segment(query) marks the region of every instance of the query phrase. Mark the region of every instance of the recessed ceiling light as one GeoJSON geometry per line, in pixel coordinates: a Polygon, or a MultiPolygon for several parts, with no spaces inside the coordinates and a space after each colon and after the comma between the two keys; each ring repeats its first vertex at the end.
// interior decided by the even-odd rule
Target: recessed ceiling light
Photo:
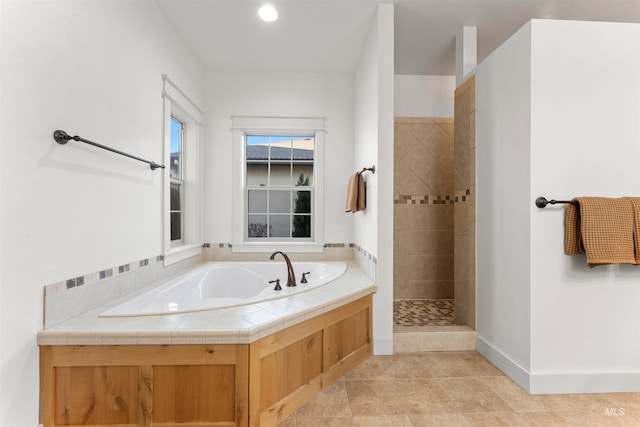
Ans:
{"type": "Polygon", "coordinates": [[[278,13],[277,11],[273,6],[269,5],[264,5],[258,10],[258,14],[261,19],[267,22],[272,22],[278,19],[278,13]]]}

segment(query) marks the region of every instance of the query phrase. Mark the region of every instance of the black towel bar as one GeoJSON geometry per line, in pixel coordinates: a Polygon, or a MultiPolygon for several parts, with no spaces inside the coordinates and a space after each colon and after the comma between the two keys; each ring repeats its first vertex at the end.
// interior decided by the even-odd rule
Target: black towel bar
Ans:
{"type": "Polygon", "coordinates": [[[573,200],[566,201],[560,200],[548,200],[544,197],[538,197],[535,201],[535,205],[539,208],[543,208],[547,206],[549,204],[573,204],[575,205],[579,203],[573,200]]]}
{"type": "Polygon", "coordinates": [[[156,170],[154,169],[160,168],[164,169],[165,166],[156,163],[152,161],[146,160],[141,158],[98,143],[91,141],[85,139],[78,136],[72,136],[68,135],[65,131],[61,130],[56,130],[54,133],[54,137],[55,141],[62,145],[67,143],[71,139],[89,144],[94,146],[100,148],[143,162],[149,164],[151,170],[156,170]]]}

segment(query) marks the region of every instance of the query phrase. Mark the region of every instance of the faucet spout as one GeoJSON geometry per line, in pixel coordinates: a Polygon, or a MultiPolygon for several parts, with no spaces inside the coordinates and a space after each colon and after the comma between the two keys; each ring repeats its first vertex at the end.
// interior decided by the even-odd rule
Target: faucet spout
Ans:
{"type": "Polygon", "coordinates": [[[280,254],[284,257],[287,267],[288,274],[286,287],[291,287],[296,286],[296,282],[295,275],[291,262],[289,258],[284,252],[280,251],[275,251],[277,252],[272,253],[270,257],[271,260],[274,260],[276,255],[280,254]]]}

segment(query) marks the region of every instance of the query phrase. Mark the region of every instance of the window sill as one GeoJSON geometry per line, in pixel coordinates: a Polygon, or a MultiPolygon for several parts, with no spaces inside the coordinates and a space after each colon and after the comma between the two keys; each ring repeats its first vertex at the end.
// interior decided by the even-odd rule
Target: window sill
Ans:
{"type": "Polygon", "coordinates": [[[202,245],[185,245],[180,247],[171,248],[169,252],[164,255],[164,265],[165,267],[170,265],[184,260],[191,257],[199,255],[202,253],[202,245]]]}
{"type": "Polygon", "coordinates": [[[323,253],[324,245],[320,243],[306,242],[302,243],[294,242],[243,242],[241,243],[233,243],[231,248],[233,253],[269,253],[280,250],[292,253],[323,253]]]}

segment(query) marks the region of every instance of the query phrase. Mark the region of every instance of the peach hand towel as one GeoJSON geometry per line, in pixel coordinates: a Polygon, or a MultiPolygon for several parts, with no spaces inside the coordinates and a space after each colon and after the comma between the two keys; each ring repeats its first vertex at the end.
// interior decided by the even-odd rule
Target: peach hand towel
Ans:
{"type": "Polygon", "coordinates": [[[579,203],[579,207],[568,205],[565,211],[565,253],[570,254],[585,252],[589,266],[594,266],[602,264],[636,264],[636,259],[634,253],[633,230],[633,208],[631,202],[624,198],[584,197],[574,198],[579,203]]]}
{"type": "Polygon", "coordinates": [[[366,207],[365,186],[364,179],[360,171],[351,176],[347,187],[346,212],[355,212],[364,210],[366,207]]]}
{"type": "Polygon", "coordinates": [[[635,258],[636,264],[640,264],[640,197],[628,197],[627,199],[629,200],[633,208],[634,215],[634,219],[633,238],[634,242],[635,258]]]}
{"type": "Polygon", "coordinates": [[[579,205],[571,204],[567,204],[565,208],[564,227],[565,225],[564,242],[564,251],[566,255],[584,254],[584,250],[581,246],[580,227],[579,205]]]}

